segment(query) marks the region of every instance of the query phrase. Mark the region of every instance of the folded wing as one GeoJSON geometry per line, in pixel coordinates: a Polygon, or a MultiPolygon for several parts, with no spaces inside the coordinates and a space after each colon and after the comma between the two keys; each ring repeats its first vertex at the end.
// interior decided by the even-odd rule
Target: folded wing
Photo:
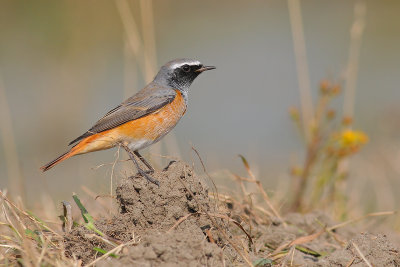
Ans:
{"type": "Polygon", "coordinates": [[[71,145],[87,137],[98,133],[112,129],[123,124],[140,118],[146,116],[155,112],[165,105],[170,103],[174,100],[176,93],[174,89],[170,88],[163,88],[158,85],[150,84],[149,85],[113,109],[111,110],[92,127],[86,132],[68,144],[71,145]]]}

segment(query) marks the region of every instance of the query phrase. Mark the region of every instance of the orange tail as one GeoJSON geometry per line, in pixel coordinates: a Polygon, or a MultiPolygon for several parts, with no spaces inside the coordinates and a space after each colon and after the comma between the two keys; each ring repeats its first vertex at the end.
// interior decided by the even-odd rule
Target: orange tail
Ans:
{"type": "Polygon", "coordinates": [[[87,140],[90,138],[86,138],[79,143],[74,146],[68,151],[58,157],[52,161],[41,167],[40,170],[42,170],[44,172],[50,169],[59,163],[77,154],[84,148],[87,143],[87,140]]]}
{"type": "Polygon", "coordinates": [[[42,170],[44,172],[50,169],[59,163],[71,157],[75,154],[72,150],[70,150],[61,155],[52,161],[41,167],[40,170],[42,170]]]}
{"type": "Polygon", "coordinates": [[[110,143],[108,142],[99,142],[98,145],[92,145],[94,141],[99,140],[97,139],[103,135],[103,133],[99,133],[101,134],[95,134],[88,137],[87,137],[74,146],[68,151],[58,157],[52,161],[45,165],[40,168],[43,172],[48,170],[50,169],[59,163],[75,155],[80,154],[91,152],[104,149],[110,148],[113,146],[108,144],[110,143]],[[89,149],[88,147],[89,144],[89,149]]]}

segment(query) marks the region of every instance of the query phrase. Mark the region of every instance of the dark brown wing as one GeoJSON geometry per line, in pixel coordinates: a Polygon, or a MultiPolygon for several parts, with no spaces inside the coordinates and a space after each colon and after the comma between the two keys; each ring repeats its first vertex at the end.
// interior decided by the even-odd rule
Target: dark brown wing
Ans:
{"type": "Polygon", "coordinates": [[[68,144],[71,145],[85,138],[94,134],[109,130],[130,121],[138,119],[154,112],[174,100],[176,93],[174,89],[170,88],[163,88],[158,85],[150,84],[149,85],[110,111],[85,133],[68,144]]]}

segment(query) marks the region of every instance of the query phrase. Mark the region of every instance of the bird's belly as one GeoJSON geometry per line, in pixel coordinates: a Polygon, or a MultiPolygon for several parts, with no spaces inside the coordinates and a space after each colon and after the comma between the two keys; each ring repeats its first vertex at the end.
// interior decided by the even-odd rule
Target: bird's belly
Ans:
{"type": "Polygon", "coordinates": [[[170,131],[172,130],[186,111],[186,104],[180,92],[178,92],[173,102],[165,106],[158,111],[138,119],[128,122],[110,130],[96,134],[87,138],[88,143],[84,150],[80,153],[86,153],[99,150],[107,149],[115,146],[119,143],[122,142],[129,146],[133,150],[137,150],[142,149],[158,141],[170,131]]]}

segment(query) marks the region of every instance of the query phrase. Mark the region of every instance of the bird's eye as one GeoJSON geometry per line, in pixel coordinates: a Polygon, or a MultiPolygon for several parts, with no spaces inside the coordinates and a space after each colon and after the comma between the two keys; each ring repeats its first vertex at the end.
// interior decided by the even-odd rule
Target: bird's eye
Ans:
{"type": "Polygon", "coordinates": [[[182,68],[183,71],[186,72],[190,72],[190,66],[188,65],[183,65],[182,68]]]}

